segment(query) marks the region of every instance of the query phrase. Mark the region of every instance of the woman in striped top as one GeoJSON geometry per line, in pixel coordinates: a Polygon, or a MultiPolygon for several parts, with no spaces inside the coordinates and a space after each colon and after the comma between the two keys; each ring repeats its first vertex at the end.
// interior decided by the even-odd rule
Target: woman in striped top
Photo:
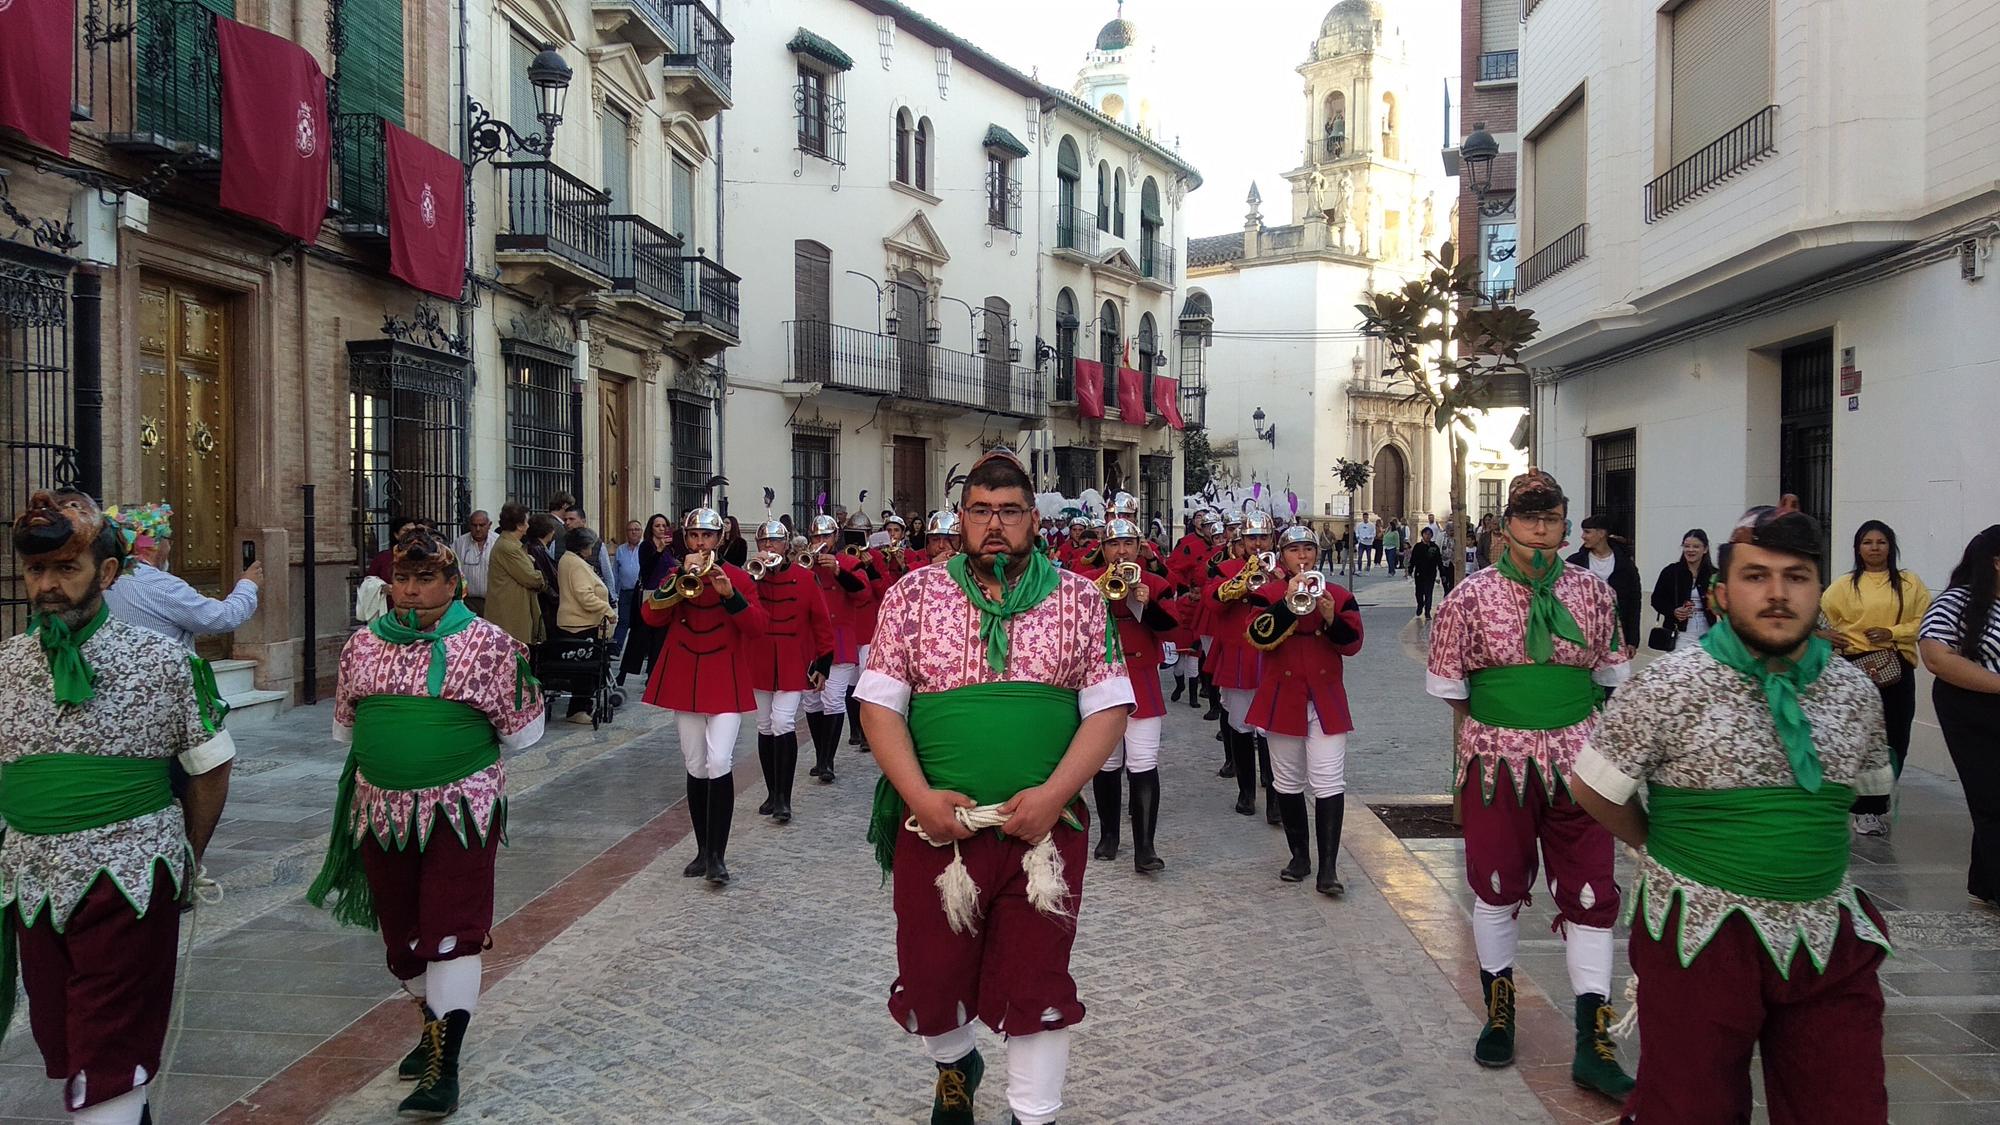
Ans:
{"type": "Polygon", "coordinates": [[[1972,855],[1967,888],[1973,899],[2000,910],[2000,756],[1994,753],[2000,745],[2000,616],[1995,607],[1996,589],[2000,589],[2000,523],[1975,535],[1950,577],[1949,587],[1935,598],[1919,629],[1919,650],[1926,666],[1936,677],[1933,702],[1946,743],[1962,782],[1973,825],[1972,855]]]}

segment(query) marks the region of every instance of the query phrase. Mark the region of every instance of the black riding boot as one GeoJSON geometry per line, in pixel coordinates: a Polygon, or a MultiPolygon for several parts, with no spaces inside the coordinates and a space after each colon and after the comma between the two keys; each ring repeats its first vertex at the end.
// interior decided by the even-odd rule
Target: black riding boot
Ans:
{"type": "Polygon", "coordinates": [[[825,743],[826,738],[824,714],[817,712],[807,712],[805,716],[811,741],[814,749],[815,763],[809,771],[809,776],[816,778],[820,777],[826,760],[825,743]]]}
{"type": "Polygon", "coordinates": [[[734,790],[733,773],[726,773],[709,781],[710,789],[707,803],[708,839],[708,860],[704,874],[709,883],[719,885],[725,884],[731,879],[724,861],[727,843],[733,818],[734,790]]]}
{"type": "Polygon", "coordinates": [[[1101,861],[1115,859],[1119,850],[1122,797],[1121,769],[1102,769],[1094,776],[1092,786],[1099,831],[1099,841],[1093,851],[1093,856],[1101,861]]]}
{"type": "Polygon", "coordinates": [[[704,876],[708,866],[708,812],[710,781],[688,774],[687,779],[687,807],[697,845],[695,856],[683,869],[683,877],[694,878],[704,876]]]}
{"type": "Polygon", "coordinates": [[[772,814],[776,805],[778,789],[775,777],[775,748],[776,736],[759,733],[758,738],[758,755],[763,778],[767,788],[767,796],[758,808],[758,814],[767,816],[772,814]]]}
{"type": "Polygon", "coordinates": [[[460,1088],[459,1064],[470,1013],[461,1009],[442,1014],[427,1027],[426,1036],[429,1048],[424,1073],[417,1078],[418,1086],[398,1105],[398,1115],[406,1117],[432,1119],[447,1117],[458,1109],[460,1088]]]}
{"type": "Polygon", "coordinates": [[[798,744],[796,731],[774,736],[774,746],[776,797],[772,814],[775,823],[788,824],[792,818],[791,800],[798,758],[798,744]]]}
{"type": "Polygon", "coordinates": [[[846,689],[844,704],[845,718],[849,727],[849,745],[866,749],[865,733],[860,723],[855,698],[855,687],[851,686],[846,689]]]}
{"type": "Polygon", "coordinates": [[[1205,689],[1209,704],[1209,709],[1202,717],[1206,720],[1226,720],[1226,711],[1220,699],[1219,689],[1210,681],[1205,684],[1205,689]]]}
{"type": "Polygon", "coordinates": [[[1130,798],[1135,871],[1151,874],[1166,867],[1155,852],[1154,837],[1157,825],[1160,792],[1159,771],[1154,770],[1129,772],[1130,798]]]}
{"type": "Polygon", "coordinates": [[[1187,686],[1185,674],[1175,674],[1174,679],[1174,688],[1170,696],[1170,702],[1178,702],[1182,698],[1187,686]]]}
{"type": "Polygon", "coordinates": [[[1314,805],[1314,829],[1316,837],[1319,867],[1316,879],[1316,889],[1321,893],[1338,898],[1344,893],[1344,886],[1336,876],[1336,864],[1344,817],[1344,793],[1316,799],[1314,805]]]}
{"type": "Polygon", "coordinates": [[[1299,882],[1312,873],[1311,844],[1306,798],[1303,793],[1293,794],[1277,794],[1277,802],[1291,859],[1278,877],[1287,882],[1299,882]]]}
{"type": "Polygon", "coordinates": [[[835,781],[834,760],[839,744],[845,716],[837,713],[823,715],[822,720],[826,729],[823,753],[820,761],[818,778],[824,784],[835,781]]]}
{"type": "Polygon", "coordinates": [[[1268,741],[1263,733],[1256,733],[1254,737],[1261,782],[1266,802],[1266,823],[1275,827],[1282,822],[1277,807],[1277,794],[1275,789],[1268,741]]]}
{"type": "Polygon", "coordinates": [[[1248,731],[1239,731],[1225,727],[1226,744],[1229,748],[1235,763],[1235,776],[1239,794],[1234,810],[1241,815],[1252,816],[1256,814],[1257,773],[1256,764],[1256,750],[1254,738],[1248,731]]]}

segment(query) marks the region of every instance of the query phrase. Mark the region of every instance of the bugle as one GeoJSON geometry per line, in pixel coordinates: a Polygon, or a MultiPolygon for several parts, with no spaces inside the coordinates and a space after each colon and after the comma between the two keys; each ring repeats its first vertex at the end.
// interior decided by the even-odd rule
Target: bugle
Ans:
{"type": "Polygon", "coordinates": [[[1295,616],[1304,616],[1313,611],[1326,589],[1326,578],[1318,571],[1308,571],[1297,586],[1288,592],[1285,599],[1286,608],[1295,616]]]}
{"type": "Polygon", "coordinates": [[[1099,578],[1096,584],[1107,601],[1124,601],[1130,594],[1133,588],[1141,581],[1139,568],[1134,563],[1122,562],[1109,567],[1099,578]]]}
{"type": "Polygon", "coordinates": [[[706,587],[707,577],[714,568],[714,557],[712,553],[705,552],[699,555],[690,555],[674,579],[676,590],[682,598],[694,598],[699,596],[706,587]]]}

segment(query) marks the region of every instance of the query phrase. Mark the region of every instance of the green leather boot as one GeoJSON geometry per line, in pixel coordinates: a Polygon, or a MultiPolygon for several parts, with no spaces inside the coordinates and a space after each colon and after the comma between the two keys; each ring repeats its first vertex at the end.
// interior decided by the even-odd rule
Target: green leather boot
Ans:
{"type": "Polygon", "coordinates": [[[1512,970],[1508,968],[1497,975],[1481,971],[1481,979],[1487,1005],[1488,1017],[1475,1045],[1474,1060],[1482,1067],[1495,1068],[1510,1066],[1514,1060],[1516,998],[1512,970]]]}
{"type": "Polygon", "coordinates": [[[1595,1091],[1622,1102],[1635,1086],[1635,1080],[1623,1071],[1617,1060],[1616,1045],[1608,1030],[1617,1017],[1604,995],[1584,994],[1576,997],[1576,1043],[1572,1071],[1573,1082],[1579,1087],[1595,1091]]]}
{"type": "Polygon", "coordinates": [[[399,1064],[397,1077],[401,1081],[416,1081],[422,1076],[428,1057],[428,1038],[426,1032],[430,1023],[437,1018],[425,1001],[412,999],[420,1009],[424,1031],[420,1029],[420,1037],[418,1042],[399,1064]]]}
{"type": "Polygon", "coordinates": [[[460,1102],[459,1060],[470,1013],[455,1009],[428,1023],[426,1027],[427,1056],[423,1073],[418,1077],[416,1089],[399,1104],[397,1113],[406,1118],[439,1119],[455,1113],[460,1102]]]}
{"type": "Polygon", "coordinates": [[[930,1119],[931,1125],[976,1125],[974,1098],[985,1069],[982,1057],[976,1049],[951,1064],[938,1064],[933,1107],[930,1119]]]}

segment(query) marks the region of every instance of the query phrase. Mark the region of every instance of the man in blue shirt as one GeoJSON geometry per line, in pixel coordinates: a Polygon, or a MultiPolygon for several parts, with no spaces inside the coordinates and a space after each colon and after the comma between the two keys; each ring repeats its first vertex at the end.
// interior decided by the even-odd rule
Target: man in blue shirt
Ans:
{"type": "Polygon", "coordinates": [[[132,570],[103,592],[112,616],[122,621],[168,636],[192,652],[196,637],[232,632],[253,617],[259,605],[259,590],[264,574],[261,561],[250,564],[226,598],[210,599],[167,569],[172,542],[171,507],[163,504],[128,509],[114,517],[135,536],[131,542],[132,570]]]}
{"type": "Polygon", "coordinates": [[[632,622],[638,615],[637,597],[640,574],[639,550],[645,532],[641,523],[635,520],[626,523],[624,541],[617,549],[612,562],[613,578],[612,587],[617,600],[618,618],[613,640],[613,648],[621,651],[632,622]]]}

